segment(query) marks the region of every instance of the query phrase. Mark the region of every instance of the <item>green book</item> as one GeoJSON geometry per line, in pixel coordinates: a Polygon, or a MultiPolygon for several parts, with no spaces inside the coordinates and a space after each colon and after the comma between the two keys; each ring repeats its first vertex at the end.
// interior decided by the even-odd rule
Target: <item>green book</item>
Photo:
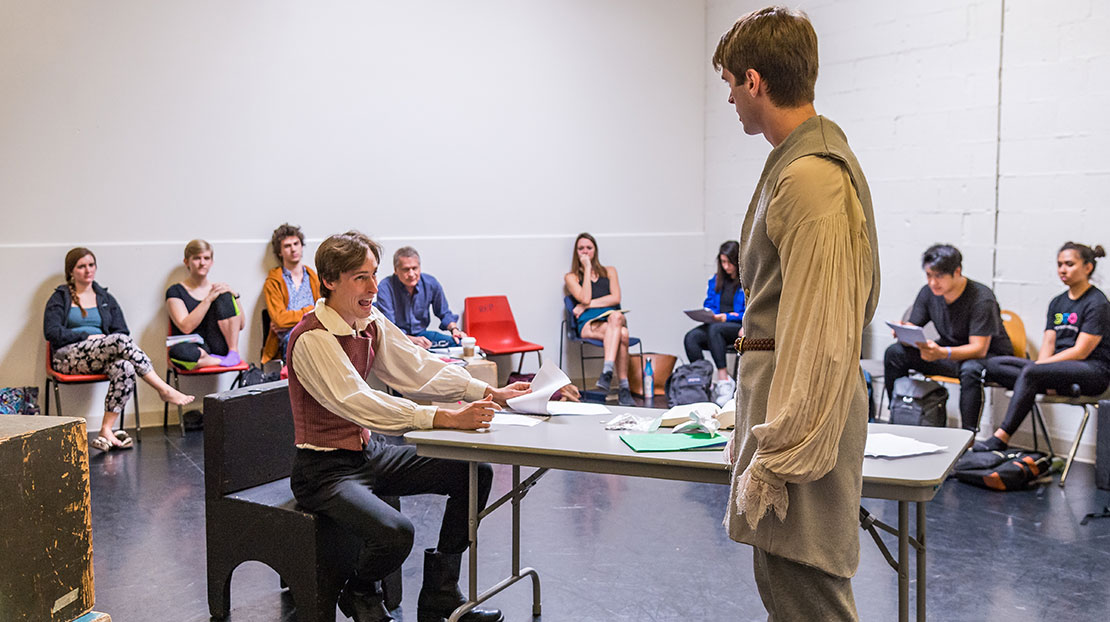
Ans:
{"type": "Polygon", "coordinates": [[[645,433],[633,434],[620,434],[620,439],[632,449],[637,452],[653,452],[714,449],[725,446],[728,440],[726,436],[716,433],[712,434],[702,433],[689,434],[657,433],[645,433]]]}

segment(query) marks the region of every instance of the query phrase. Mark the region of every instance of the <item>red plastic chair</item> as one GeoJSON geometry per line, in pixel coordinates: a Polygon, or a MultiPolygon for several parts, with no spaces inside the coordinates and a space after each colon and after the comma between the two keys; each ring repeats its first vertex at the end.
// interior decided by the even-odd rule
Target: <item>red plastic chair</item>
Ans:
{"type": "MultiPolygon", "coordinates": [[[[170,383],[172,377],[172,386],[180,392],[180,376],[198,376],[237,372],[236,377],[232,384],[233,388],[239,383],[243,372],[247,370],[249,366],[246,362],[241,360],[239,364],[227,367],[219,366],[198,367],[190,370],[179,369],[170,361],[167,347],[167,363],[166,382],[170,383]]],[[[182,406],[178,405],[179,426],[184,437],[185,431],[182,406]]],[[[168,401],[164,406],[163,431],[168,428],[168,401]]],[[[167,334],[172,336],[172,321],[168,327],[167,334]]]]}
{"type": "Polygon", "coordinates": [[[536,352],[541,366],[543,346],[522,340],[519,335],[515,320],[506,296],[466,297],[464,304],[463,331],[476,339],[478,346],[484,351],[492,355],[521,354],[517,372],[521,371],[525,352],[536,352]]]}
{"type": "MultiPolygon", "coordinates": [[[[59,387],[63,384],[83,384],[105,382],[109,380],[106,374],[65,374],[52,368],[52,348],[49,342],[46,342],[46,375],[44,395],[44,415],[50,416],[50,401],[51,389],[53,391],[58,410],[58,416],[62,416],[62,410],[59,387]]],[[[132,398],[135,410],[136,439],[141,443],[141,428],[139,414],[138,396],[136,384],[132,398]]],[[[120,431],[124,429],[125,414],[120,412],[119,427],[120,431]]]]}

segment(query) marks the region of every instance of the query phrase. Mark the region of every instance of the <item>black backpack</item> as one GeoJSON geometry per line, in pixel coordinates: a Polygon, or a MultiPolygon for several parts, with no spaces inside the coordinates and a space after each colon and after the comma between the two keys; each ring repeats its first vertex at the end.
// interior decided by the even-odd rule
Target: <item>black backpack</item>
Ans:
{"type": "Polygon", "coordinates": [[[710,389],[715,371],[712,362],[702,359],[675,369],[667,380],[665,387],[668,407],[694,403],[711,401],[710,389]]]}
{"type": "Polygon", "coordinates": [[[1007,451],[975,452],[966,452],[955,465],[953,475],[960,481],[980,487],[1000,491],[1024,490],[1030,487],[1052,471],[1052,459],[1043,453],[1009,450],[1007,451]]]}
{"type": "Polygon", "coordinates": [[[945,427],[947,422],[946,403],[949,395],[947,390],[935,381],[906,376],[895,380],[890,408],[891,416],[891,423],[909,425],[945,427]]]}

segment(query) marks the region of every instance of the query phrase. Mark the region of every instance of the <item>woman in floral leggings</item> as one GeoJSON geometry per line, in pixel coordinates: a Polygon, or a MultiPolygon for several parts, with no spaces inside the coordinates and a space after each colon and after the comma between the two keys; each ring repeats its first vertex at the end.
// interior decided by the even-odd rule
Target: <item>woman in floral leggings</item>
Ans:
{"type": "Polygon", "coordinates": [[[92,446],[102,451],[118,448],[130,448],[133,440],[123,431],[113,432],[113,426],[134,390],[137,375],[156,390],[162,400],[174,404],[183,405],[193,401],[193,397],[182,394],[167,384],[154,372],[150,359],[135,343],[129,333],[122,311],[113,296],[95,280],[97,258],[87,248],[73,248],[65,257],[66,284],[58,286],[47,303],[44,315],[44,335],[52,346],[52,368],[66,374],[107,374],[109,383],[101,429],[92,446]]]}

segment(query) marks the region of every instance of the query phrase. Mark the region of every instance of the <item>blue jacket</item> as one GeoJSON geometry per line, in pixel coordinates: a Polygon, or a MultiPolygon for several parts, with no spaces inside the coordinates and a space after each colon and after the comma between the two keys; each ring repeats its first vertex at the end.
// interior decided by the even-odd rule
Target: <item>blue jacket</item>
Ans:
{"type": "Polygon", "coordinates": [[[439,327],[443,331],[452,322],[458,322],[459,316],[451,311],[442,287],[434,277],[423,272],[411,297],[405,287],[393,274],[380,282],[376,299],[374,305],[392,322],[408,335],[418,335],[427,329],[430,322],[429,308],[441,319],[439,327]]]}
{"type": "MultiPolygon", "coordinates": [[[[703,306],[717,314],[721,313],[721,293],[716,290],[716,273],[708,280],[707,296],[703,306]]],[[[741,322],[745,308],[745,300],[743,287],[737,286],[733,300],[733,312],[728,313],[726,317],[726,321],[733,322],[741,322]]]]}

